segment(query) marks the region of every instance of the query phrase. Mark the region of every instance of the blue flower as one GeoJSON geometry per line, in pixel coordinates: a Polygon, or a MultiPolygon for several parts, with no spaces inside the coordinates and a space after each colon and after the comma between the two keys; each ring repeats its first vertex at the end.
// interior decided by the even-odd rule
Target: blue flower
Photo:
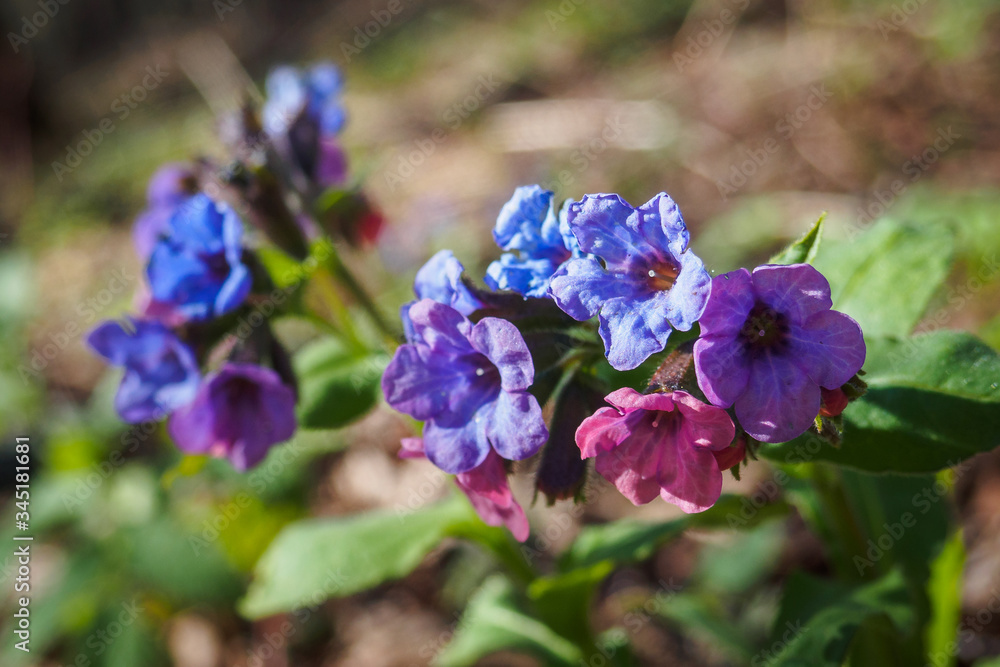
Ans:
{"type": "MultiPolygon", "coordinates": [[[[450,306],[466,317],[484,306],[462,280],[464,268],[460,261],[456,259],[451,250],[441,250],[425,263],[417,273],[414,282],[414,291],[418,300],[427,298],[450,306]]],[[[407,340],[413,341],[413,328],[408,315],[409,309],[417,301],[411,301],[402,307],[400,313],[407,340]]]]}
{"type": "Polygon", "coordinates": [[[412,341],[399,347],[382,377],[382,388],[387,401],[394,408],[426,423],[423,433],[424,447],[429,460],[444,471],[454,474],[465,473],[482,464],[493,449],[505,459],[520,460],[534,455],[549,437],[536,398],[527,391],[535,378],[532,357],[519,331],[508,321],[491,317],[484,318],[474,325],[454,308],[425,298],[408,309],[414,335],[412,341]]]}
{"type": "Polygon", "coordinates": [[[284,158],[294,165],[312,182],[323,188],[343,183],[347,176],[347,159],[336,138],[346,122],[346,113],[341,102],[342,80],[339,70],[332,64],[320,63],[305,71],[287,65],[271,71],[266,81],[267,99],[262,110],[263,126],[284,158]]]}
{"type": "Polygon", "coordinates": [[[148,259],[157,240],[165,233],[171,217],[176,209],[191,197],[197,190],[197,176],[189,165],[178,163],[169,163],[159,168],[150,179],[147,190],[147,207],[136,219],[133,226],[133,241],[138,256],[144,261],[148,259]]]}
{"type": "Polygon", "coordinates": [[[193,352],[175,334],[157,321],[131,320],[130,332],[117,321],[108,321],[101,324],[88,335],[87,342],[100,355],[113,365],[125,367],[125,373],[115,398],[115,409],[124,421],[133,423],[162,418],[172,411],[192,400],[197,392],[200,380],[198,365],[193,352]]]}
{"type": "Polygon", "coordinates": [[[584,321],[600,313],[600,330],[609,363],[618,370],[629,370],[637,367],[651,355],[664,349],[672,328],[688,331],[704,312],[711,290],[711,278],[700,259],[688,249],[689,234],[676,204],[666,193],[660,193],[644,205],[634,208],[615,194],[588,195],[569,208],[568,223],[583,252],[595,256],[570,259],[557,271],[550,281],[550,294],[561,309],[575,319],[584,321]]]}
{"type": "Polygon", "coordinates": [[[178,313],[191,320],[202,320],[221,315],[238,307],[248,295],[252,282],[249,270],[242,262],[242,223],[234,211],[225,204],[215,202],[203,194],[197,194],[177,209],[171,218],[165,236],[156,243],[147,266],[147,275],[153,297],[156,301],[173,306],[178,313]]]}
{"type": "Polygon", "coordinates": [[[571,232],[567,220],[567,212],[572,201],[568,199],[557,216],[553,202],[553,192],[536,185],[519,187],[500,212],[493,233],[496,243],[506,252],[488,267],[484,281],[494,290],[512,290],[526,297],[540,298],[547,296],[549,280],[561,265],[571,258],[580,256],[579,244],[571,232]]]}

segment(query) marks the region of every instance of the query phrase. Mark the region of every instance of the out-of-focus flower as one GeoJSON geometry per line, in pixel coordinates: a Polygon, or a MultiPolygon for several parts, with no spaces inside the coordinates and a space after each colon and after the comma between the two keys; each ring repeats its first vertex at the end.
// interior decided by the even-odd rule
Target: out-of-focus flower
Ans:
{"type": "Polygon", "coordinates": [[[286,66],[277,68],[270,73],[266,82],[267,100],[262,108],[263,128],[283,153],[313,182],[324,188],[344,183],[347,173],[346,158],[336,138],[346,122],[346,114],[340,100],[342,81],[339,70],[332,64],[320,63],[307,70],[286,66]]]}
{"type": "Polygon", "coordinates": [[[170,219],[177,208],[198,191],[197,176],[189,165],[178,163],[171,163],[163,166],[154,173],[147,187],[147,207],[135,220],[133,226],[133,243],[137,254],[143,262],[148,259],[157,241],[167,232],[170,219]]]}
{"type": "Polygon", "coordinates": [[[130,320],[126,326],[117,321],[106,321],[89,333],[87,340],[89,345],[112,365],[124,367],[125,372],[115,398],[115,409],[124,421],[131,423],[164,418],[170,412],[192,400],[198,388],[200,380],[198,364],[192,351],[174,333],[158,322],[141,320],[130,320]]]}
{"type": "Polygon", "coordinates": [[[154,300],[168,305],[188,319],[201,320],[221,315],[234,309],[243,303],[251,288],[251,274],[242,261],[242,224],[236,213],[225,204],[215,202],[203,194],[198,194],[176,210],[169,223],[166,235],[156,243],[147,266],[147,275],[154,300]]]}
{"type": "Polygon", "coordinates": [[[409,316],[409,308],[421,299],[430,299],[450,306],[466,317],[484,306],[463,281],[464,267],[450,250],[440,250],[417,271],[413,286],[417,299],[402,306],[400,314],[407,341],[414,342],[413,328],[409,316]]]}
{"type": "Polygon", "coordinates": [[[488,267],[484,282],[493,290],[512,290],[526,297],[546,297],[550,278],[563,263],[572,257],[580,255],[579,246],[568,225],[567,212],[571,201],[567,200],[557,216],[554,208],[553,192],[536,185],[518,187],[511,198],[502,208],[493,231],[495,242],[506,252],[488,267]]]}
{"type": "Polygon", "coordinates": [[[569,259],[551,278],[549,291],[558,306],[573,318],[583,321],[600,313],[600,330],[609,363],[619,371],[636,368],[651,355],[664,349],[672,329],[689,330],[701,315],[708,300],[712,281],[701,260],[688,249],[689,234],[676,204],[667,194],[661,193],[636,209],[614,194],[587,195],[569,207],[568,224],[579,243],[581,251],[592,256],[569,259]]]}
{"type": "Polygon", "coordinates": [[[860,326],[851,317],[833,310],[829,284],[819,271],[807,264],[785,266],[764,265],[751,272],[742,269],[715,277],[711,299],[701,319],[701,336],[693,348],[699,386],[711,402],[722,407],[734,406],[739,423],[750,436],[762,442],[776,443],[791,440],[809,428],[820,411],[822,388],[837,389],[849,381],[863,366],[866,350],[860,326]]]}
{"type": "Polygon", "coordinates": [[[271,446],[289,439],[296,430],[294,391],[282,382],[277,373],[270,369],[252,364],[230,362],[223,365],[218,371],[208,375],[192,401],[174,412],[168,423],[168,431],[180,449],[189,452],[228,458],[237,469],[245,470],[262,461],[271,446]]]}
{"type": "MultiPolygon", "coordinates": [[[[456,482],[460,489],[466,494],[477,513],[486,524],[494,526],[506,526],[517,540],[523,542],[527,539],[530,529],[527,519],[522,507],[513,496],[508,481],[502,458],[492,450],[480,465],[467,472],[456,475],[456,482]]],[[[403,438],[400,458],[425,458],[423,439],[419,438],[403,438]]]]}
{"type": "Polygon", "coordinates": [[[383,229],[385,221],[381,212],[361,190],[352,190],[350,191],[329,191],[322,196],[315,206],[319,226],[332,237],[345,240],[354,247],[361,247],[375,242],[383,229]]]}
{"type": "Polygon", "coordinates": [[[486,317],[474,325],[455,308],[426,298],[410,307],[408,314],[412,325],[411,343],[399,346],[382,379],[382,389],[388,403],[396,409],[426,422],[423,434],[427,457],[440,469],[454,474],[467,472],[483,464],[492,449],[508,460],[520,460],[534,455],[548,437],[538,402],[527,390],[535,379],[532,358],[520,333],[514,325],[504,320],[486,317]]]}
{"type": "Polygon", "coordinates": [[[658,495],[687,513],[701,512],[712,506],[721,495],[722,475],[714,453],[728,448],[734,437],[734,425],[724,410],[701,402],[685,392],[641,394],[627,387],[611,393],[605,398],[612,407],[603,407],[582,422],[575,436],[583,458],[596,457],[596,470],[616,486],[622,494],[636,505],[648,503],[658,495]]]}

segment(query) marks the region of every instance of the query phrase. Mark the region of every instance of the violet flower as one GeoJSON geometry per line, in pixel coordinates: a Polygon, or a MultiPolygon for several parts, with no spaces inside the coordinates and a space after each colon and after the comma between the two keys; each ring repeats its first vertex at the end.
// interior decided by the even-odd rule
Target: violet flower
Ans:
{"type": "MultiPolygon", "coordinates": [[[[496,526],[505,526],[519,542],[523,542],[527,539],[530,529],[524,510],[513,496],[507,478],[502,459],[492,450],[483,463],[467,472],[456,475],[456,482],[460,489],[465,493],[476,512],[487,525],[496,526]]],[[[399,455],[402,458],[425,458],[424,444],[422,438],[404,438],[401,443],[403,448],[399,455]]]]}
{"type": "Polygon", "coordinates": [[[272,445],[288,440],[296,430],[294,391],[283,383],[275,371],[258,365],[229,362],[208,376],[192,402],[174,412],[168,423],[168,431],[180,449],[188,452],[228,458],[237,469],[246,470],[263,460],[272,445]]]}
{"type": "Polygon", "coordinates": [[[664,349],[672,329],[690,330],[705,308],[712,285],[711,278],[700,259],[688,249],[689,234],[676,204],[667,194],[661,193],[636,209],[614,194],[586,195],[582,201],[571,205],[568,215],[568,225],[579,242],[581,252],[593,255],[568,260],[551,278],[549,291],[558,306],[573,318],[582,321],[600,313],[600,334],[604,342],[608,361],[616,370],[629,370],[637,367],[651,355],[664,349]]]}
{"type": "Polygon", "coordinates": [[[701,512],[712,506],[721,495],[722,475],[714,453],[726,449],[734,438],[735,427],[725,410],[701,402],[685,392],[642,394],[626,386],[609,394],[605,400],[614,407],[603,407],[582,422],[575,435],[583,458],[596,458],[596,470],[616,486],[623,495],[636,505],[648,503],[658,496],[687,513],[701,512]]]}
{"type": "Polygon", "coordinates": [[[440,469],[454,474],[467,472],[483,464],[492,449],[508,460],[521,460],[534,455],[549,437],[538,402],[527,390],[533,382],[534,370],[530,353],[520,333],[514,325],[502,319],[486,317],[474,325],[453,307],[423,298],[408,309],[413,337],[410,342],[399,347],[382,376],[382,389],[387,401],[394,408],[426,423],[423,434],[427,457],[440,469]]]}
{"type": "Polygon", "coordinates": [[[764,265],[751,272],[742,269],[714,277],[712,296],[700,321],[701,337],[694,346],[695,364],[699,386],[713,404],[724,407],[735,406],[735,413],[743,429],[756,440],[773,444],[792,440],[812,425],[821,408],[821,389],[839,389],[861,369],[867,352],[860,326],[851,317],[831,309],[830,286],[821,273],[807,263],[787,266],[764,265]]]}
{"type": "Polygon", "coordinates": [[[502,208],[492,233],[498,246],[506,251],[499,259],[491,263],[486,272],[485,281],[492,290],[512,290],[526,297],[539,298],[546,297],[550,278],[564,262],[575,256],[580,257],[579,245],[569,228],[567,214],[571,200],[567,200],[558,214],[554,210],[553,192],[536,185],[518,187],[511,198],[502,208]]]}
{"type": "Polygon", "coordinates": [[[125,372],[115,398],[115,408],[123,420],[130,423],[161,419],[175,409],[192,400],[199,386],[200,376],[197,361],[192,351],[174,333],[158,322],[141,320],[130,320],[132,326],[126,327],[116,321],[107,321],[95,328],[87,337],[88,344],[112,365],[124,367],[125,372]]]}

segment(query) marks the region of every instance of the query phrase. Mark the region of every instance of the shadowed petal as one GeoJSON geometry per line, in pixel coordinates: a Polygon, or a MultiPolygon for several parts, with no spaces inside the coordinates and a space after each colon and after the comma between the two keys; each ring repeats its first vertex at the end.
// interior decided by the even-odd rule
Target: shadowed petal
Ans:
{"type": "Polygon", "coordinates": [[[843,385],[862,368],[866,354],[866,348],[861,328],[856,321],[844,314],[836,311],[825,311],[813,315],[800,327],[793,327],[789,337],[791,356],[814,382],[829,389],[837,388],[843,385]]]}
{"type": "Polygon", "coordinates": [[[664,313],[668,293],[654,292],[643,301],[616,299],[606,302],[601,310],[599,332],[604,343],[608,362],[617,370],[630,370],[636,368],[651,355],[664,349],[672,329],[664,313]]]}
{"type": "Polygon", "coordinates": [[[718,336],[735,336],[742,328],[754,304],[753,284],[750,272],[744,268],[713,277],[710,299],[699,321],[700,330],[703,337],[718,336]]]}
{"type": "Polygon", "coordinates": [[[696,341],[694,348],[694,357],[696,373],[699,387],[713,404],[729,408],[746,389],[750,374],[750,363],[740,342],[734,338],[722,337],[703,337],[696,341]]]}
{"type": "Polygon", "coordinates": [[[670,478],[660,478],[660,495],[666,501],[675,505],[686,513],[697,513],[707,510],[717,502],[721,494],[722,484],[722,475],[715,457],[710,449],[684,446],[678,442],[678,446],[664,448],[664,460],[663,469],[672,472],[670,478]]]}
{"type": "Polygon", "coordinates": [[[511,492],[502,460],[496,453],[491,451],[483,463],[468,472],[457,475],[456,482],[460,489],[466,494],[477,513],[486,524],[494,526],[506,526],[517,540],[523,542],[527,539],[530,529],[524,511],[511,492]]]}
{"type": "Polygon", "coordinates": [[[721,450],[727,448],[735,437],[735,427],[727,412],[720,408],[705,404],[684,391],[674,391],[673,399],[683,417],[679,434],[680,439],[696,448],[707,448],[711,450],[721,450]]]}
{"type": "Polygon", "coordinates": [[[758,299],[772,308],[788,317],[792,323],[802,323],[810,316],[830,309],[832,305],[829,283],[821,273],[809,264],[797,264],[784,266],[766,265],[758,267],[753,271],[753,281],[754,291],[758,299]]]}
{"type": "Polygon", "coordinates": [[[637,506],[651,502],[660,494],[660,486],[655,478],[643,478],[635,471],[630,469],[616,451],[600,454],[595,461],[595,470],[614,485],[619,492],[637,506]]]}
{"type": "Polygon", "coordinates": [[[549,437],[537,399],[527,392],[515,392],[501,391],[494,404],[492,414],[486,426],[488,437],[494,449],[504,458],[511,460],[522,460],[535,454],[549,437]]]}
{"type": "Polygon", "coordinates": [[[458,420],[443,423],[433,420],[427,422],[424,429],[424,446],[427,457],[434,465],[448,473],[455,474],[466,472],[478,466],[483,462],[490,451],[490,445],[486,434],[489,406],[484,406],[473,418],[466,421],[458,420]]]}
{"type": "Polygon", "coordinates": [[[771,353],[755,359],[751,368],[747,391],[735,401],[736,414],[741,425],[748,434],[762,442],[779,443],[791,440],[807,430],[819,412],[821,400],[820,389],[792,360],[771,353]]]}

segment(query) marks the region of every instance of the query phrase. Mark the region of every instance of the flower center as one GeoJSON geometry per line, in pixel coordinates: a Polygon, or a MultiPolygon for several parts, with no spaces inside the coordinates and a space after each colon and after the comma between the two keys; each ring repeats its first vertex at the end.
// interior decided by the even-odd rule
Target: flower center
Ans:
{"type": "Polygon", "coordinates": [[[675,283],[680,269],[668,262],[656,264],[650,267],[647,272],[649,288],[655,291],[668,291],[675,283]]]}
{"type": "Polygon", "coordinates": [[[787,316],[758,301],[749,313],[739,334],[745,345],[752,349],[772,349],[783,345],[789,331],[787,316]]]}

